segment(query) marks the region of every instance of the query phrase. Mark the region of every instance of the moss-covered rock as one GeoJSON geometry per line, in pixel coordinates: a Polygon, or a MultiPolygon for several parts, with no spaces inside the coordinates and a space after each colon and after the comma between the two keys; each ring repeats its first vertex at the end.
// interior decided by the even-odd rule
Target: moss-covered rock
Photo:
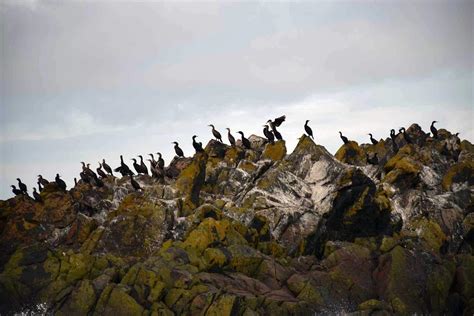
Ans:
{"type": "Polygon", "coordinates": [[[416,151],[413,145],[406,145],[394,156],[385,164],[384,168],[387,173],[383,180],[385,182],[399,186],[404,187],[409,187],[414,186],[417,182],[419,173],[421,172],[422,168],[421,164],[413,157],[416,151]]]}
{"type": "Polygon", "coordinates": [[[120,286],[109,285],[102,293],[96,306],[94,314],[97,315],[142,315],[144,310],[142,306],[137,303],[131,296],[127,294],[127,288],[120,286]]]}
{"type": "Polygon", "coordinates": [[[445,190],[451,190],[453,184],[460,184],[465,182],[469,185],[474,185],[474,161],[472,160],[460,162],[450,167],[444,176],[442,181],[442,185],[445,190]]]}
{"type": "Polygon", "coordinates": [[[219,221],[212,218],[207,218],[201,222],[197,228],[192,231],[183,243],[184,247],[194,249],[201,253],[209,247],[224,245],[244,245],[247,243],[244,237],[236,230],[234,225],[230,221],[226,219],[219,221]]]}
{"type": "Polygon", "coordinates": [[[458,257],[458,265],[456,271],[456,276],[455,287],[457,291],[466,302],[474,297],[474,255],[462,255],[458,257]]]}
{"type": "Polygon", "coordinates": [[[133,193],[128,195],[124,198],[116,211],[109,214],[110,223],[107,230],[104,231],[97,244],[95,251],[105,251],[122,256],[141,256],[150,253],[159,247],[164,240],[165,236],[164,228],[168,211],[166,205],[161,201],[156,202],[146,197],[146,195],[133,193]]]}
{"type": "Polygon", "coordinates": [[[272,143],[267,143],[262,154],[261,159],[269,159],[275,161],[276,161],[280,160],[284,158],[286,154],[286,150],[285,141],[281,140],[283,141],[279,141],[272,143]]]}
{"type": "Polygon", "coordinates": [[[85,315],[89,313],[92,309],[97,299],[95,291],[92,285],[91,281],[86,279],[81,281],[77,287],[73,291],[57,313],[57,315],[85,315]]]}
{"type": "Polygon", "coordinates": [[[335,158],[342,162],[354,165],[365,165],[366,160],[366,156],[364,150],[360,148],[357,142],[353,141],[349,141],[348,143],[341,146],[335,155],[335,158]]]}
{"type": "Polygon", "coordinates": [[[200,202],[199,197],[200,191],[205,181],[206,167],[208,156],[205,152],[201,153],[196,153],[192,161],[180,174],[176,182],[176,186],[178,190],[185,198],[183,209],[184,215],[189,215],[193,209],[199,206],[200,202]]]}

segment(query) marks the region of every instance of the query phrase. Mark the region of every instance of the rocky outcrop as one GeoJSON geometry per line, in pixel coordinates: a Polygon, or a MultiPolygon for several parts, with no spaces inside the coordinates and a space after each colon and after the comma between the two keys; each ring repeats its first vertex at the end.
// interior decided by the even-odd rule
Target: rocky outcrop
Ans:
{"type": "Polygon", "coordinates": [[[288,155],[284,140],[270,143],[258,136],[250,135],[251,149],[229,146],[214,140],[192,158],[175,158],[165,170],[166,177],[158,181],[143,175],[135,177],[144,192],[135,192],[127,179],[107,178],[100,190],[82,182],[66,193],[51,183],[41,194],[44,203],[38,203],[26,196],[19,196],[0,202],[0,314],[27,313],[49,313],[61,315],[138,315],[179,314],[230,315],[344,313],[373,314],[471,314],[474,309],[474,217],[473,144],[441,129],[437,140],[431,138],[415,123],[407,131],[408,138],[397,134],[394,145],[391,139],[380,140],[377,145],[348,142],[334,156],[307,136],[302,136],[293,152],[288,155]],[[368,165],[367,158],[377,153],[379,165],[368,165]]]}

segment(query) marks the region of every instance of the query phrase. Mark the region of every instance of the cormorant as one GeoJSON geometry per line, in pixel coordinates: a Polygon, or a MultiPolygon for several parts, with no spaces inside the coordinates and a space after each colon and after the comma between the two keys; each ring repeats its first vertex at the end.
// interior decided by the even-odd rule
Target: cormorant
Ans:
{"type": "Polygon", "coordinates": [[[87,167],[86,164],[83,162],[81,162],[82,166],[83,173],[88,177],[90,178],[94,178],[98,176],[90,169],[90,164],[87,164],[87,167]]]}
{"type": "Polygon", "coordinates": [[[390,133],[390,137],[391,137],[393,143],[396,144],[396,138],[397,134],[396,136],[395,131],[394,129],[391,129],[390,133]]]}
{"type": "Polygon", "coordinates": [[[437,121],[433,121],[430,127],[431,133],[433,134],[433,138],[437,139],[438,137],[438,131],[434,126],[435,123],[437,123],[437,121]]]}
{"type": "Polygon", "coordinates": [[[49,181],[43,178],[42,175],[38,175],[38,182],[39,182],[44,186],[50,183],[49,182],[49,181]]]}
{"type": "Polygon", "coordinates": [[[142,170],[144,174],[148,175],[148,169],[146,165],[143,160],[143,157],[140,155],[137,156],[140,157],[140,165],[142,170]]]}
{"type": "Polygon", "coordinates": [[[112,168],[105,162],[105,159],[103,159],[102,162],[102,166],[106,172],[112,176],[113,176],[112,168]]]}
{"type": "Polygon", "coordinates": [[[231,146],[234,146],[235,144],[235,139],[231,133],[230,130],[230,128],[226,128],[228,131],[228,136],[229,144],[230,142],[231,146]]]}
{"type": "Polygon", "coordinates": [[[215,129],[214,125],[211,124],[207,126],[213,127],[212,128],[212,133],[214,137],[222,143],[223,142],[221,136],[221,134],[215,129]]]}
{"type": "Polygon", "coordinates": [[[310,137],[313,139],[314,139],[312,129],[308,126],[308,122],[311,120],[306,120],[306,122],[304,126],[305,131],[308,135],[310,137]]]}
{"type": "Polygon", "coordinates": [[[105,178],[107,177],[107,174],[101,169],[102,167],[102,165],[99,161],[98,164],[99,162],[99,167],[96,169],[97,173],[100,177],[105,178]]]}
{"type": "Polygon", "coordinates": [[[33,196],[35,200],[35,201],[40,202],[42,202],[42,199],[39,193],[37,192],[35,187],[33,187],[33,196]]]}
{"type": "Polygon", "coordinates": [[[23,193],[21,190],[16,188],[15,185],[11,185],[12,189],[12,192],[16,195],[14,196],[22,195],[23,193]]]}
{"type": "Polygon", "coordinates": [[[373,158],[369,157],[368,153],[366,153],[366,159],[368,163],[374,165],[378,165],[379,161],[378,160],[377,153],[374,153],[373,158]]]}
{"type": "Polygon", "coordinates": [[[157,152],[158,158],[157,164],[160,169],[164,169],[165,163],[164,159],[162,157],[161,153],[157,152]]]}
{"type": "Polygon", "coordinates": [[[202,146],[202,143],[200,142],[198,142],[194,139],[198,136],[194,135],[192,138],[193,142],[192,144],[196,152],[203,152],[204,150],[202,146]]]}
{"type": "Polygon", "coordinates": [[[341,131],[339,131],[340,137],[344,144],[347,144],[349,142],[348,138],[342,135],[341,131]]]}
{"type": "Polygon", "coordinates": [[[264,127],[263,132],[266,138],[267,138],[269,142],[273,144],[274,142],[275,137],[274,136],[272,132],[268,129],[268,125],[263,125],[264,127]]]}
{"type": "Polygon", "coordinates": [[[267,122],[272,130],[274,135],[277,140],[281,140],[283,139],[281,134],[277,131],[276,127],[281,125],[281,123],[285,120],[285,116],[282,116],[282,117],[275,119],[275,121],[268,120],[267,122]]]}
{"type": "Polygon", "coordinates": [[[401,132],[407,144],[411,144],[413,143],[410,137],[406,132],[406,129],[403,127],[402,126],[399,130],[400,134],[401,132]]]}
{"type": "Polygon", "coordinates": [[[102,187],[104,186],[104,182],[96,176],[97,177],[92,178],[92,181],[94,185],[98,187],[102,187]]]}
{"type": "Polygon", "coordinates": [[[74,183],[76,187],[78,185],[77,178],[74,178],[74,183]]]}
{"type": "Polygon", "coordinates": [[[152,176],[153,177],[157,177],[156,167],[156,163],[153,162],[153,160],[149,159],[146,160],[150,162],[150,169],[152,176]]]}
{"type": "Polygon", "coordinates": [[[271,124],[270,125],[272,128],[273,130],[273,126],[279,127],[285,120],[286,118],[286,116],[284,115],[280,117],[274,119],[274,121],[269,120],[266,122],[271,124]]]}
{"type": "Polygon", "coordinates": [[[28,194],[27,191],[27,186],[23,183],[21,182],[20,178],[17,178],[18,183],[19,187],[19,188],[23,193],[27,195],[28,194]]]}
{"type": "Polygon", "coordinates": [[[159,168],[159,167],[156,163],[155,166],[152,166],[152,160],[148,159],[148,161],[150,161],[152,177],[159,179],[163,178],[164,177],[164,173],[163,169],[159,168]]]}
{"type": "Polygon", "coordinates": [[[140,165],[138,164],[136,159],[134,158],[130,159],[133,161],[133,166],[137,173],[138,174],[142,173],[142,170],[140,165]]]}
{"type": "Polygon", "coordinates": [[[171,142],[175,145],[174,148],[176,153],[178,157],[184,157],[184,153],[182,149],[179,146],[178,142],[171,142]]]}
{"type": "Polygon", "coordinates": [[[136,191],[141,190],[141,188],[138,182],[137,182],[133,179],[133,175],[130,175],[131,184],[132,186],[136,191]]]}
{"type": "Polygon", "coordinates": [[[367,134],[370,136],[370,139],[373,145],[379,144],[377,143],[379,142],[375,139],[373,137],[371,133],[367,134]]]}
{"type": "Polygon", "coordinates": [[[83,170],[81,173],[80,171],[80,175],[79,173],[81,180],[85,183],[90,183],[90,178],[83,170]]]}
{"type": "Polygon", "coordinates": [[[60,176],[58,173],[55,178],[55,181],[60,188],[65,191],[66,189],[66,184],[61,178],[60,180],[60,176]]]}
{"type": "Polygon", "coordinates": [[[391,129],[390,136],[391,137],[393,150],[395,153],[398,152],[399,148],[396,142],[396,138],[397,134],[396,136],[395,131],[394,129],[391,129]]]}
{"type": "Polygon", "coordinates": [[[86,172],[93,178],[95,179],[98,178],[97,174],[91,169],[90,168],[90,163],[88,163],[87,166],[86,172]]]}
{"type": "Polygon", "coordinates": [[[43,190],[43,188],[40,182],[38,180],[37,185],[38,183],[38,188],[39,192],[42,192],[43,190]]]}
{"type": "Polygon", "coordinates": [[[241,134],[241,138],[242,144],[246,149],[251,149],[251,145],[250,141],[246,138],[244,137],[244,133],[242,131],[238,131],[239,134],[241,134]]]}
{"type": "Polygon", "coordinates": [[[154,159],[154,155],[151,153],[147,155],[151,156],[152,159],[151,160],[147,159],[150,161],[151,169],[155,167],[157,163],[158,162],[154,159]]]}
{"type": "Polygon", "coordinates": [[[114,171],[119,172],[123,175],[121,176],[132,175],[134,174],[130,169],[124,162],[123,160],[123,156],[121,155],[120,155],[121,165],[115,169],[114,170],[114,171]]]}

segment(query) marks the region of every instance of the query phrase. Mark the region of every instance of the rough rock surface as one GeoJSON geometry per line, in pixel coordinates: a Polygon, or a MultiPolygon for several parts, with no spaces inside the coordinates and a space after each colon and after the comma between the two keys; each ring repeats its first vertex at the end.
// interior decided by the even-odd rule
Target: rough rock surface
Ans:
{"type": "Polygon", "coordinates": [[[103,188],[97,189],[82,183],[67,192],[60,191],[54,184],[47,185],[41,195],[44,203],[36,203],[28,196],[19,196],[0,202],[0,314],[29,313],[49,313],[61,315],[255,315],[335,313],[380,314],[472,314],[474,310],[474,146],[445,130],[440,130],[438,139],[432,139],[415,124],[406,130],[412,142],[408,144],[402,134],[396,137],[397,153],[390,139],[381,140],[377,145],[349,143],[341,147],[335,156],[303,135],[294,151],[288,154],[283,140],[270,144],[260,137],[250,136],[253,149],[247,150],[210,140],[204,151],[191,158],[177,158],[167,167],[164,181],[156,181],[147,176],[136,177],[144,192],[134,192],[128,180],[108,177],[103,188]],[[368,165],[366,158],[378,153],[379,165],[368,165]]]}

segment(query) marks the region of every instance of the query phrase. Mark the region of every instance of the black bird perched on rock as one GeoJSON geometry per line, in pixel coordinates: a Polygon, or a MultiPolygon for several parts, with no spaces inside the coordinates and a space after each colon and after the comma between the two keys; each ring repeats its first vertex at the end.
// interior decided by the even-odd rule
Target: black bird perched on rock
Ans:
{"type": "Polygon", "coordinates": [[[391,136],[393,150],[395,153],[398,152],[399,148],[396,142],[396,138],[397,134],[396,136],[395,131],[394,129],[391,129],[390,134],[390,138],[391,136]]]}
{"type": "Polygon", "coordinates": [[[340,137],[344,144],[347,144],[349,142],[348,138],[342,135],[341,131],[339,131],[340,137]]]}
{"type": "Polygon", "coordinates": [[[38,184],[38,188],[39,192],[42,192],[43,190],[43,188],[40,181],[38,181],[37,184],[38,184]]]}
{"type": "Polygon", "coordinates": [[[42,202],[42,199],[39,193],[37,192],[35,187],[33,187],[33,196],[35,200],[35,201],[40,202],[42,202]]]}
{"type": "Polygon", "coordinates": [[[215,129],[214,125],[211,124],[207,126],[213,127],[212,128],[212,133],[214,137],[222,143],[223,142],[221,136],[221,134],[215,129]]]}
{"type": "Polygon", "coordinates": [[[396,144],[396,136],[397,136],[394,129],[391,129],[390,134],[390,136],[392,140],[392,142],[396,144]]]}
{"type": "Polygon", "coordinates": [[[22,195],[23,193],[21,190],[16,188],[15,185],[11,185],[12,189],[12,192],[16,195],[14,196],[22,195]]]}
{"type": "Polygon", "coordinates": [[[438,131],[434,126],[435,123],[437,123],[437,121],[433,121],[430,127],[431,133],[433,134],[433,138],[437,139],[438,137],[438,131]]]}
{"type": "MultiPolygon", "coordinates": [[[[77,178],[74,178],[74,183],[76,187],[78,185],[77,178]]],[[[41,191],[41,190],[40,189],[40,191],[41,191]]]]}
{"type": "Polygon", "coordinates": [[[138,155],[138,156],[140,159],[140,165],[142,172],[143,173],[147,175],[148,175],[148,169],[145,163],[144,163],[142,155],[138,155]]]}
{"type": "Polygon", "coordinates": [[[42,175],[38,175],[38,182],[42,184],[44,186],[50,183],[49,182],[49,181],[43,178],[42,175]]]}
{"type": "Polygon", "coordinates": [[[270,126],[274,135],[277,140],[281,140],[283,139],[281,134],[280,134],[276,128],[277,127],[281,125],[285,120],[286,116],[284,115],[280,117],[275,119],[274,121],[268,120],[267,122],[270,126]]]}
{"type": "Polygon", "coordinates": [[[153,162],[153,160],[149,159],[146,160],[150,162],[150,169],[152,176],[153,177],[157,177],[157,169],[159,168],[156,168],[156,162],[153,162]]]}
{"type": "Polygon", "coordinates": [[[104,182],[96,176],[97,177],[93,177],[91,180],[91,181],[94,185],[98,187],[102,187],[104,186],[104,182]]]}
{"type": "Polygon", "coordinates": [[[23,193],[27,195],[28,194],[27,191],[27,186],[23,183],[21,182],[20,178],[17,178],[19,188],[23,193]]]}
{"type": "Polygon", "coordinates": [[[308,126],[308,122],[311,120],[306,120],[306,122],[304,126],[305,131],[308,135],[310,137],[313,139],[314,139],[312,129],[308,126]]]}
{"type": "Polygon", "coordinates": [[[284,114],[283,116],[276,118],[272,121],[273,120],[268,120],[267,123],[269,123],[271,128],[273,129],[273,125],[274,126],[278,127],[285,121],[286,117],[284,114]]]}
{"type": "Polygon", "coordinates": [[[106,172],[112,176],[113,176],[112,168],[105,162],[105,159],[103,159],[102,162],[102,166],[106,172]]]}
{"type": "Polygon", "coordinates": [[[163,160],[162,156],[160,152],[157,152],[158,157],[157,164],[160,169],[164,169],[165,163],[164,158],[163,160]]]}
{"type": "Polygon", "coordinates": [[[372,158],[370,157],[369,156],[367,152],[366,155],[366,159],[368,163],[374,165],[378,165],[379,161],[378,160],[377,153],[374,154],[372,158]]]}
{"type": "Polygon", "coordinates": [[[272,131],[274,135],[277,140],[281,140],[283,139],[281,134],[280,134],[276,128],[276,126],[272,126],[270,123],[270,127],[272,128],[272,131]]]}
{"type": "Polygon", "coordinates": [[[202,146],[202,143],[200,142],[198,142],[194,139],[198,136],[194,135],[192,138],[193,142],[192,144],[196,152],[203,152],[204,150],[202,146]]]}
{"type": "Polygon", "coordinates": [[[107,177],[107,174],[101,169],[102,167],[102,165],[99,161],[98,164],[99,162],[99,167],[96,169],[97,173],[100,177],[105,178],[107,177]]]}
{"type": "Polygon", "coordinates": [[[231,133],[230,130],[230,128],[226,128],[228,131],[228,136],[229,144],[230,142],[231,146],[234,146],[235,144],[235,139],[231,133]]]}
{"type": "Polygon", "coordinates": [[[140,190],[142,190],[138,182],[133,179],[133,175],[130,175],[131,184],[133,188],[137,191],[140,190]]]}
{"type": "Polygon", "coordinates": [[[274,138],[275,140],[274,134],[268,129],[268,125],[263,125],[264,127],[263,132],[265,136],[268,140],[269,142],[273,144],[274,142],[274,138]]]}
{"type": "Polygon", "coordinates": [[[90,164],[87,164],[87,167],[86,164],[83,162],[81,162],[82,166],[83,173],[89,178],[96,178],[97,176],[90,168],[90,164]]]}
{"type": "Polygon", "coordinates": [[[179,146],[178,142],[171,142],[175,145],[174,148],[176,153],[178,157],[184,157],[184,153],[182,149],[179,146]]]}
{"type": "Polygon", "coordinates": [[[367,134],[370,136],[370,139],[373,145],[379,144],[377,143],[379,142],[375,139],[373,137],[371,133],[367,134]]]}
{"type": "Polygon", "coordinates": [[[241,134],[241,141],[243,146],[247,149],[251,149],[251,145],[250,141],[246,138],[244,137],[244,133],[242,131],[238,131],[239,134],[241,134]]]}
{"type": "Polygon", "coordinates": [[[411,144],[413,143],[410,136],[406,133],[406,129],[403,127],[402,126],[399,130],[399,133],[402,133],[403,137],[407,144],[411,144]]]}
{"type": "Polygon", "coordinates": [[[153,154],[151,153],[147,154],[153,159],[149,160],[151,159],[147,159],[150,161],[151,170],[152,169],[156,166],[157,162],[155,159],[153,154]]]}
{"type": "Polygon", "coordinates": [[[61,179],[60,180],[60,176],[58,173],[55,178],[55,181],[58,186],[63,190],[65,191],[67,186],[66,187],[66,183],[61,179]]]}
{"type": "Polygon", "coordinates": [[[124,162],[123,160],[123,156],[121,155],[120,154],[121,165],[115,169],[114,170],[114,171],[119,172],[123,175],[122,176],[132,175],[134,174],[130,169],[124,162]]]}
{"type": "Polygon", "coordinates": [[[81,173],[80,171],[80,175],[79,173],[81,180],[85,183],[90,183],[90,179],[91,180],[89,176],[83,171],[81,173]]]}
{"type": "Polygon", "coordinates": [[[136,159],[134,158],[130,159],[133,161],[133,166],[137,173],[138,174],[142,173],[142,170],[140,165],[138,164],[136,159]]]}

